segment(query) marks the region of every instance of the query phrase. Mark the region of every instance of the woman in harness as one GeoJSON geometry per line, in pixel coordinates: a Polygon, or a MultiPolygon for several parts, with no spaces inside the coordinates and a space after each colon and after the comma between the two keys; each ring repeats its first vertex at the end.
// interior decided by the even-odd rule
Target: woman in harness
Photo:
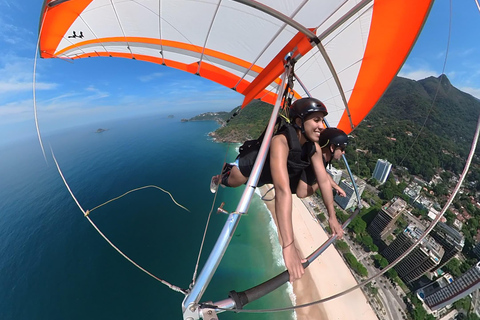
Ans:
{"type": "MultiPolygon", "coordinates": [[[[325,166],[330,165],[332,160],[339,160],[345,152],[346,147],[348,143],[348,136],[341,130],[337,128],[325,128],[320,135],[319,144],[322,150],[323,158],[325,166]]],[[[328,175],[330,182],[332,187],[339,196],[345,197],[346,195],[345,191],[338,186],[330,175],[328,175]]]]}
{"type": "MultiPolygon", "coordinates": [[[[307,261],[301,257],[295,245],[292,223],[292,194],[296,193],[299,198],[303,198],[313,194],[319,188],[329,215],[329,224],[332,231],[340,239],[343,235],[343,230],[337,219],[333,204],[333,198],[329,176],[326,172],[321,149],[318,143],[323,129],[323,119],[328,113],[324,104],[319,100],[312,98],[301,98],[292,104],[289,111],[289,116],[291,123],[284,126],[272,137],[270,148],[258,185],[273,183],[275,190],[275,208],[282,245],[284,261],[290,275],[291,282],[301,277],[305,273],[301,263],[307,261]]],[[[241,151],[234,165],[226,165],[221,175],[212,177],[212,185],[220,184],[230,187],[237,187],[247,182],[253,164],[249,159],[249,153],[243,155],[241,151]]]]}

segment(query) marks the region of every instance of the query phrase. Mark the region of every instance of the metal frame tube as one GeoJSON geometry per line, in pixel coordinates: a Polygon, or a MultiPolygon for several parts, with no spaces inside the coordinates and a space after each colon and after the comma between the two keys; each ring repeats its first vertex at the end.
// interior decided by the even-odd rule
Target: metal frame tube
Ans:
{"type": "Polygon", "coordinates": [[[198,316],[197,305],[211,280],[223,256],[237,226],[242,214],[247,212],[261,173],[269,148],[281,103],[282,98],[287,76],[293,69],[289,64],[282,77],[281,85],[281,89],[279,93],[263,140],[256,160],[250,176],[235,212],[230,214],[213,249],[202,270],[196,282],[191,291],[185,298],[182,305],[182,309],[184,313],[184,319],[189,318],[193,320],[192,313],[198,316]],[[188,317],[185,312],[188,308],[188,317]]]}
{"type": "MultiPolygon", "coordinates": [[[[248,300],[245,304],[238,306],[234,298],[232,297],[226,299],[212,304],[211,305],[207,304],[209,308],[215,309],[218,314],[227,310],[242,309],[247,304],[277,289],[279,286],[288,281],[288,276],[285,274],[289,272],[284,270],[284,272],[257,286],[239,293],[232,291],[239,295],[244,296],[248,300]],[[254,294],[250,293],[254,290],[258,290],[254,294]],[[269,286],[265,284],[270,283],[269,286]]],[[[324,243],[307,257],[307,262],[303,263],[304,268],[306,268],[315,260],[337,239],[337,235],[331,235],[324,243]]],[[[353,214],[343,223],[342,227],[345,231],[351,221],[357,216],[361,208],[357,208],[353,214]]],[[[242,298],[241,301],[245,301],[242,298]]]]}

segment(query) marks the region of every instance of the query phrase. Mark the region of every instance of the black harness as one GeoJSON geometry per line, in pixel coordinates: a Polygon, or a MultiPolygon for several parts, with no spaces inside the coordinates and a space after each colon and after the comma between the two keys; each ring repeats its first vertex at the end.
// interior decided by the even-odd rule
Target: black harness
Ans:
{"type": "MultiPolygon", "coordinates": [[[[287,140],[289,148],[289,152],[287,160],[287,167],[289,178],[291,192],[295,194],[299,182],[302,177],[302,172],[305,176],[305,171],[310,173],[314,171],[311,167],[311,157],[316,151],[314,142],[307,141],[302,147],[298,139],[296,130],[293,125],[287,123],[282,125],[275,135],[283,134],[287,140]]],[[[245,177],[249,177],[259,150],[263,138],[263,134],[259,139],[246,141],[239,149],[240,152],[238,158],[237,156],[240,171],[245,177]]],[[[261,174],[259,179],[258,186],[261,186],[268,183],[273,183],[270,166],[270,154],[268,154],[261,174]]]]}

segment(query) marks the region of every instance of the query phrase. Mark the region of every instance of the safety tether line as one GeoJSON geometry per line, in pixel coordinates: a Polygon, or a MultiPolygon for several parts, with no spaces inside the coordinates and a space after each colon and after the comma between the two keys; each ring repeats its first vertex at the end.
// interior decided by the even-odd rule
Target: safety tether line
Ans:
{"type": "Polygon", "coordinates": [[[145,273],[158,281],[168,287],[174,291],[182,293],[185,295],[188,293],[183,289],[177,286],[173,285],[166,281],[154,275],[142,267],[130,258],[111,242],[101,231],[89,217],[87,211],[84,210],[70,188],[61,170],[54,154],[53,149],[51,149],[52,156],[58,171],[67,189],[77,205],[83,213],[86,218],[102,237],[119,253],[127,260],[139,269],[145,273]]]}
{"type": "MultiPolygon", "coordinates": [[[[217,188],[216,192],[215,192],[211,208],[209,212],[202,239],[194,271],[192,278],[192,283],[190,284],[190,288],[191,288],[195,285],[197,273],[198,271],[199,263],[202,253],[205,240],[208,228],[212,213],[214,209],[218,192],[218,188],[217,188]]],[[[228,143],[227,146],[227,150],[226,150],[223,163],[226,164],[226,161],[228,153],[230,147],[230,143],[228,143]]],[[[221,174],[223,170],[223,165],[220,173],[221,174]]],[[[219,182],[219,188],[220,186],[220,180],[219,182]]]]}
{"type": "Polygon", "coordinates": [[[462,185],[463,181],[467,174],[472,160],[475,154],[476,145],[478,144],[480,129],[480,114],[477,121],[477,128],[472,142],[470,151],[463,171],[455,188],[441,211],[419,238],[415,241],[411,247],[407,249],[404,253],[378,273],[353,287],[325,298],[308,303],[300,305],[282,308],[270,309],[257,309],[253,310],[217,308],[220,310],[241,313],[268,313],[289,311],[322,303],[332,300],[359,288],[369,283],[384,274],[398,263],[407,255],[412,252],[415,248],[429,233],[435,226],[442,217],[453,201],[460,188],[462,185]]]}
{"type": "Polygon", "coordinates": [[[155,188],[160,190],[168,194],[174,203],[178,206],[189,212],[191,211],[185,207],[177,202],[174,198],[170,192],[160,187],[153,185],[148,185],[130,190],[119,196],[105,202],[97,206],[92,209],[86,211],[86,215],[88,215],[93,211],[109,203],[119,199],[125,196],[130,193],[140,190],[148,188],[155,188]]]}
{"type": "Polygon", "coordinates": [[[436,100],[441,87],[442,81],[444,76],[449,50],[451,37],[452,17],[452,1],[450,0],[449,23],[448,35],[447,40],[447,44],[444,62],[443,63],[442,72],[439,83],[438,83],[436,91],[431,104],[424,121],[413,142],[411,143],[409,148],[400,162],[398,166],[401,166],[408,155],[417,141],[424,128],[429,117],[435,105],[436,100]]]}

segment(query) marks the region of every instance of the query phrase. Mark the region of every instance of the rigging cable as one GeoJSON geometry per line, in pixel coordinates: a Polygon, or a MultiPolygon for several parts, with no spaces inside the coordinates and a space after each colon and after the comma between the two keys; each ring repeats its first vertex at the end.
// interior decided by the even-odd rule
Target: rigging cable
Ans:
{"type": "MultiPolygon", "coordinates": [[[[216,200],[218,193],[218,187],[215,193],[214,197],[210,211],[208,215],[207,221],[204,230],[204,232],[199,250],[195,267],[194,272],[192,278],[192,282],[189,287],[191,288],[193,287],[195,283],[199,265],[200,260],[202,253],[205,240],[209,224],[211,217],[216,201],[216,200]]],[[[228,153],[228,151],[230,147],[230,143],[228,143],[223,163],[225,164],[228,153]]],[[[223,165],[220,173],[221,174],[223,170],[223,165]]]]}
{"type": "Polygon", "coordinates": [[[413,142],[411,143],[409,148],[400,162],[398,166],[401,166],[408,155],[417,141],[424,128],[435,105],[438,94],[440,90],[446,67],[450,45],[451,36],[452,20],[452,1],[450,0],[449,21],[449,26],[447,40],[447,44],[445,56],[439,83],[438,83],[436,91],[432,100],[432,102],[425,119],[413,142]]]}
{"type": "Polygon", "coordinates": [[[105,202],[97,206],[90,210],[88,210],[84,213],[88,215],[93,211],[109,203],[117,200],[125,196],[130,193],[140,190],[148,188],[155,188],[160,190],[168,194],[174,203],[178,206],[189,212],[191,211],[185,207],[177,202],[174,198],[170,192],[160,187],[153,185],[149,185],[141,187],[130,190],[119,196],[105,202]]]}
{"type": "MultiPolygon", "coordinates": [[[[139,269],[148,275],[160,282],[174,291],[182,293],[185,295],[187,294],[186,290],[179,287],[171,284],[165,280],[162,279],[154,275],[142,267],[130,258],[117,247],[107,238],[90,218],[89,215],[90,211],[85,211],[76,198],[69,186],[61,170],[54,154],[53,149],[51,149],[52,156],[55,163],[58,171],[67,189],[79,208],[87,219],[102,237],[119,253],[127,260],[139,269]]],[[[133,191],[133,190],[121,196],[117,198],[119,198],[133,191]]],[[[92,211],[97,208],[105,204],[98,206],[91,210],[92,211]]],[[[114,199],[107,201],[107,203],[114,200],[114,199]]]]}
{"type": "MultiPolygon", "coordinates": [[[[39,54],[39,50],[40,36],[39,36],[37,42],[35,56],[34,60],[33,77],[33,99],[34,115],[34,119],[36,127],[37,135],[45,162],[48,164],[45,152],[43,143],[40,132],[37,113],[36,94],[36,72],[37,58],[39,54]]],[[[39,35],[41,34],[45,20],[46,14],[44,14],[40,28],[39,35]]]]}

